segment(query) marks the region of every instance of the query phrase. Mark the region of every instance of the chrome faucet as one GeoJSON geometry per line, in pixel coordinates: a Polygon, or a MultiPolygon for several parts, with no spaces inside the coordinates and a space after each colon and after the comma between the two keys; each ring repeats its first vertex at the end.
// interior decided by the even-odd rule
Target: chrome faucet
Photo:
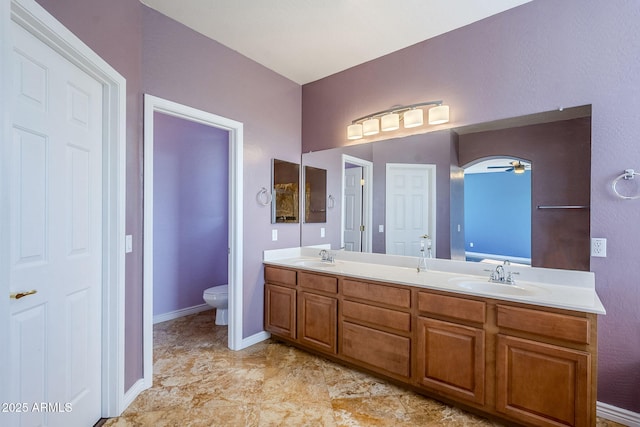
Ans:
{"type": "Polygon", "coordinates": [[[515,280],[512,276],[520,273],[509,271],[504,267],[508,267],[510,264],[510,260],[505,260],[503,265],[499,265],[493,270],[484,270],[491,272],[489,279],[490,282],[498,283],[502,283],[511,285],[515,285],[515,280]]]}
{"type": "Polygon", "coordinates": [[[326,262],[334,263],[335,261],[335,257],[333,253],[325,249],[322,249],[319,254],[322,258],[321,257],[321,261],[326,262]]]}

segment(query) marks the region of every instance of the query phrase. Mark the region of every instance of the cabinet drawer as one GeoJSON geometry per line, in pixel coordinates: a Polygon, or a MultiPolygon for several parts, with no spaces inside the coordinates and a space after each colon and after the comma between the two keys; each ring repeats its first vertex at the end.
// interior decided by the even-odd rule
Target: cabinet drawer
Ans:
{"type": "Polygon", "coordinates": [[[324,276],[310,273],[302,272],[298,272],[299,285],[305,288],[310,289],[332,293],[337,293],[337,278],[334,277],[324,276]]]}
{"type": "Polygon", "coordinates": [[[358,298],[366,300],[395,306],[403,308],[410,308],[411,304],[411,293],[409,289],[400,288],[382,285],[349,280],[344,280],[342,290],[344,296],[358,298]]]}
{"type": "Polygon", "coordinates": [[[429,313],[445,316],[450,318],[469,321],[479,323],[484,323],[486,316],[486,304],[485,302],[450,296],[440,295],[423,292],[418,292],[418,307],[419,311],[429,313]]]}
{"type": "Polygon", "coordinates": [[[497,323],[498,327],[507,328],[520,331],[527,332],[547,337],[561,339],[578,343],[586,344],[590,344],[590,323],[589,319],[567,315],[502,305],[497,305],[497,323]]]}
{"type": "Polygon", "coordinates": [[[265,281],[271,283],[277,283],[283,285],[296,287],[296,271],[278,268],[277,267],[265,266],[265,281]]]}
{"type": "Polygon", "coordinates": [[[341,347],[341,351],[344,356],[363,362],[371,366],[384,373],[397,375],[408,378],[410,375],[410,339],[358,325],[353,324],[343,321],[341,347]]]}
{"type": "Polygon", "coordinates": [[[372,306],[350,301],[344,301],[342,307],[342,312],[343,316],[352,320],[366,322],[374,325],[391,328],[401,331],[410,332],[411,328],[411,317],[409,313],[396,311],[390,309],[372,306]]]}

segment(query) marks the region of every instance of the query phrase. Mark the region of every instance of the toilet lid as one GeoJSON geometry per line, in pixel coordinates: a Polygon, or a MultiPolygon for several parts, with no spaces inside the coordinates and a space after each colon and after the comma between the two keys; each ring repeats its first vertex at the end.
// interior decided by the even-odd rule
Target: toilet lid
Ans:
{"type": "Polygon", "coordinates": [[[222,285],[209,288],[204,291],[204,294],[224,294],[228,293],[228,285],[224,284],[226,285],[222,285]]]}

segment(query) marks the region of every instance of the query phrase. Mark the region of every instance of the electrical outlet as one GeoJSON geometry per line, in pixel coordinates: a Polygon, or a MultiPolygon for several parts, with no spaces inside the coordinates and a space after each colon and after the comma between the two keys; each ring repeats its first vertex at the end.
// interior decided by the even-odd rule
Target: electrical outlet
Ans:
{"type": "Polygon", "coordinates": [[[606,257],[607,249],[607,243],[606,238],[591,238],[591,257],[606,257]]]}

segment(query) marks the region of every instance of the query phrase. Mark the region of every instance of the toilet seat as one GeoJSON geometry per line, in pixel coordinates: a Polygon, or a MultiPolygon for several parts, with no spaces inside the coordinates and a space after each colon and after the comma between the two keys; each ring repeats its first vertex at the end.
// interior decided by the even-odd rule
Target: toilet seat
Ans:
{"type": "Polygon", "coordinates": [[[204,295],[210,296],[214,298],[216,298],[216,296],[224,295],[228,295],[228,285],[219,285],[221,286],[216,286],[208,288],[204,291],[204,295]]]}

